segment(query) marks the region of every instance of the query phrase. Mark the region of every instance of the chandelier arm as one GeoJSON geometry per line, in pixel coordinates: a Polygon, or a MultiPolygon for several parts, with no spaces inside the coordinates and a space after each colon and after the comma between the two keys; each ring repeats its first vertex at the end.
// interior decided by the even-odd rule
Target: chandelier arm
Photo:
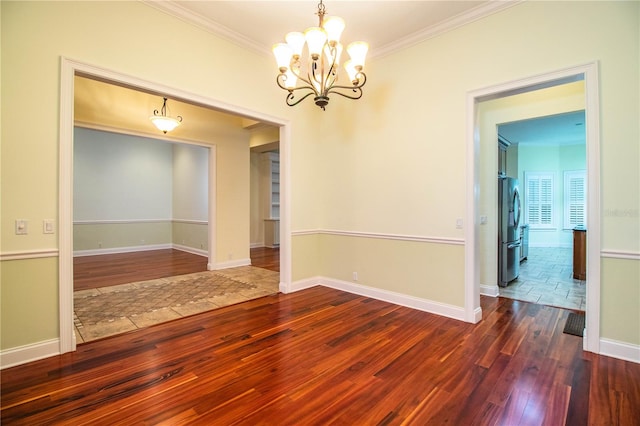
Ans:
{"type": "Polygon", "coordinates": [[[321,57],[318,61],[322,61],[322,69],[320,70],[319,79],[316,73],[316,68],[318,67],[318,63],[314,61],[312,65],[311,64],[311,69],[309,79],[314,82],[319,86],[319,90],[316,89],[314,85],[310,82],[307,83],[314,88],[316,95],[326,94],[327,84],[326,86],[327,81],[324,77],[324,65],[323,60],[321,57]]]}
{"type": "MultiPolygon", "coordinates": [[[[294,72],[294,73],[298,79],[304,82],[307,86],[296,87],[296,88],[290,90],[308,89],[311,90],[317,95],[319,94],[312,82],[310,78],[306,78],[298,72],[294,72]]],[[[285,90],[289,90],[291,89],[287,89],[285,90]]]]}
{"type": "MultiPolygon", "coordinates": [[[[314,92],[310,92],[305,95],[296,101],[295,102],[293,101],[294,97],[294,94],[291,90],[286,97],[286,102],[288,106],[294,106],[298,104],[308,97],[314,94],[314,92]]],[[[307,88],[305,87],[301,87],[300,89],[307,88]]]]}
{"type": "Polygon", "coordinates": [[[348,89],[346,90],[352,89],[355,91],[356,89],[360,89],[366,84],[366,80],[367,80],[366,76],[367,75],[362,72],[360,72],[356,75],[358,79],[358,84],[355,84],[351,86],[344,86],[340,85],[331,87],[328,93],[332,91],[330,90],[337,89],[348,89]],[[361,82],[359,81],[362,80],[361,82]]]}
{"type": "Polygon", "coordinates": [[[329,47],[329,51],[331,54],[331,65],[327,73],[324,83],[325,90],[325,94],[328,94],[331,89],[333,88],[335,83],[338,76],[338,71],[336,66],[336,62],[338,54],[337,48],[334,46],[329,47]]]}
{"type": "Polygon", "coordinates": [[[312,92],[308,94],[314,94],[318,95],[318,93],[313,86],[309,83],[308,83],[306,79],[302,78],[299,78],[309,85],[305,86],[302,86],[293,88],[289,88],[283,85],[281,81],[281,77],[287,77],[283,74],[279,74],[276,79],[277,85],[282,89],[287,91],[291,93],[292,92],[299,90],[308,90],[312,92]]]}
{"type": "Polygon", "coordinates": [[[363,94],[361,87],[353,87],[339,86],[335,86],[335,88],[342,89],[347,89],[351,90],[357,94],[355,95],[351,95],[338,91],[333,88],[327,92],[327,96],[329,94],[334,94],[342,96],[349,99],[356,100],[361,98],[363,94]]]}
{"type": "Polygon", "coordinates": [[[291,60],[290,64],[289,69],[296,77],[296,78],[301,80],[310,85],[311,85],[310,81],[309,81],[300,73],[301,67],[300,61],[299,57],[293,57],[291,60]]]}
{"type": "Polygon", "coordinates": [[[285,76],[283,74],[279,74],[276,79],[278,86],[283,89],[289,91],[286,98],[286,102],[288,106],[294,106],[298,104],[308,97],[314,94],[318,96],[317,91],[311,86],[304,86],[293,88],[288,88],[284,86],[281,82],[281,76],[285,76]],[[294,102],[295,97],[294,92],[300,90],[308,90],[309,92],[294,102]]]}

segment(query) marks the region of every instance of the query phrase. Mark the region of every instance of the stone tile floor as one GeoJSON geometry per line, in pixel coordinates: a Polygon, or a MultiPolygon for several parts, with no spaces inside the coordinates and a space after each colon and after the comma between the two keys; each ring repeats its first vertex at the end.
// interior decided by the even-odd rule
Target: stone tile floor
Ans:
{"type": "Polygon", "coordinates": [[[265,269],[251,266],[244,266],[221,270],[198,273],[74,292],[74,323],[77,342],[81,343],[137,329],[256,298],[277,293],[279,289],[279,273],[265,269]]]}
{"type": "Polygon", "coordinates": [[[572,248],[564,248],[530,247],[528,259],[520,263],[520,273],[518,278],[510,283],[506,288],[499,287],[499,296],[551,306],[584,311],[586,306],[586,281],[572,278],[573,269],[572,248]]]}

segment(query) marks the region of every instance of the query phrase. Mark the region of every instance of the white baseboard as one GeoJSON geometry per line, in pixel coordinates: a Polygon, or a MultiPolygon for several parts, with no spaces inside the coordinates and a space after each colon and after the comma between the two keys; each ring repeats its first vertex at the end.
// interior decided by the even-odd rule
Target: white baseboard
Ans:
{"type": "Polygon", "coordinates": [[[332,288],[359,295],[373,298],[379,300],[439,315],[458,320],[464,321],[465,317],[465,313],[464,308],[424,299],[386,290],[379,289],[349,282],[322,277],[314,277],[309,279],[298,281],[292,284],[292,291],[297,291],[319,285],[332,288]]]}
{"type": "Polygon", "coordinates": [[[210,270],[217,270],[230,268],[244,266],[251,266],[251,261],[250,257],[245,259],[241,259],[231,260],[223,262],[217,262],[214,267],[209,267],[213,265],[208,265],[209,271],[210,270]]]}
{"type": "Polygon", "coordinates": [[[59,339],[52,339],[44,341],[17,347],[2,351],[0,351],[0,369],[3,369],[50,357],[60,354],[60,343],[59,339]]]}
{"type": "Polygon", "coordinates": [[[171,248],[181,251],[201,256],[206,257],[208,257],[208,251],[204,249],[199,249],[187,246],[177,244],[173,244],[171,248]]]}
{"type": "Polygon", "coordinates": [[[157,244],[155,245],[150,245],[134,246],[111,248],[105,248],[85,250],[79,250],[73,252],[73,257],[91,256],[96,255],[114,254],[132,252],[150,251],[152,250],[171,249],[173,244],[157,244]]]}
{"type": "Polygon", "coordinates": [[[611,357],[637,363],[640,363],[640,345],[635,345],[610,339],[600,338],[600,355],[610,356],[611,357]]]}
{"type": "Polygon", "coordinates": [[[313,277],[294,282],[292,282],[291,287],[291,292],[294,292],[310,288],[319,285],[323,285],[323,278],[319,276],[315,276],[317,277],[313,277]]]}
{"type": "Polygon", "coordinates": [[[264,242],[258,242],[254,243],[250,243],[250,248],[258,248],[265,247],[264,242]]]}
{"type": "Polygon", "coordinates": [[[499,294],[499,287],[496,285],[492,286],[488,285],[480,285],[480,294],[483,295],[493,297],[497,297],[499,294]]]}

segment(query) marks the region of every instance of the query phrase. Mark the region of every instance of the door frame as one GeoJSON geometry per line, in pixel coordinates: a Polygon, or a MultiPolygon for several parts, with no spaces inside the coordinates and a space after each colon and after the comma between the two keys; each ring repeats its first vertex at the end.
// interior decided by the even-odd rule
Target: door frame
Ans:
{"type": "MultiPolygon", "coordinates": [[[[59,147],[59,273],[59,353],[76,351],[76,342],[73,321],[73,160],[74,96],[74,78],[77,73],[143,91],[160,93],[232,114],[278,126],[280,131],[280,178],[281,182],[280,231],[280,277],[279,290],[284,293],[291,292],[291,236],[290,213],[290,152],[291,126],[288,120],[242,107],[138,78],[70,59],[61,56],[61,65],[59,147]]],[[[216,217],[215,207],[216,191],[215,179],[216,147],[212,144],[209,151],[209,252],[208,269],[215,269],[216,217]]]]}
{"type": "Polygon", "coordinates": [[[480,305],[479,210],[480,175],[479,171],[480,143],[478,104],[485,101],[527,92],[583,79],[585,84],[586,153],[587,175],[587,228],[589,232],[589,238],[587,242],[587,256],[588,278],[586,284],[586,321],[583,348],[589,352],[600,353],[600,252],[601,240],[600,217],[600,122],[598,61],[589,63],[495,85],[468,92],[466,106],[466,143],[467,166],[466,195],[465,264],[465,321],[476,323],[482,319],[482,311],[480,305]]]}

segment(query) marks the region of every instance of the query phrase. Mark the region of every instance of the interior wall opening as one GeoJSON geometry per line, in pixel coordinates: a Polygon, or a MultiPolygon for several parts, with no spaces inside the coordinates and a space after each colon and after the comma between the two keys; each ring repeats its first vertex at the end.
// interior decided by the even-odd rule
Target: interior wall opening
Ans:
{"type": "MultiPolygon", "coordinates": [[[[68,60],[63,58],[62,67],[61,113],[60,204],[60,331],[60,353],[75,350],[76,340],[73,331],[73,203],[72,195],[73,177],[73,128],[78,118],[73,112],[78,106],[74,88],[75,76],[86,77],[117,87],[131,89],[139,93],[153,95],[154,99],[167,94],[192,108],[206,109],[210,113],[231,116],[234,120],[258,122],[276,129],[276,133],[285,135],[284,146],[286,151],[288,145],[285,121],[238,107],[223,104],[213,100],[159,85],[68,60]]],[[[217,247],[216,221],[219,217],[216,213],[216,170],[219,147],[186,137],[159,137],[173,143],[187,146],[203,145],[209,153],[208,158],[210,172],[208,177],[209,191],[209,214],[208,247],[203,247],[208,253],[207,269],[220,270],[233,266],[233,262],[243,262],[247,259],[233,259],[235,253],[231,252],[226,259],[216,255],[217,247]]],[[[105,107],[104,103],[111,100],[108,96],[101,97],[94,94],[98,108],[108,116],[115,111],[130,114],[127,104],[111,104],[105,107]]],[[[117,127],[119,132],[139,136],[149,136],[147,132],[106,123],[102,130],[113,130],[117,127]]],[[[290,281],[290,273],[288,266],[276,278],[276,287],[286,291],[288,287],[286,283],[290,281]]],[[[283,238],[283,244],[287,253],[288,238],[283,238]]],[[[285,213],[285,229],[288,228],[288,218],[285,213]]],[[[286,210],[286,192],[282,200],[286,210]]],[[[146,110],[152,111],[151,105],[145,105],[146,110]]],[[[229,135],[221,133],[218,137],[222,138],[229,135]]],[[[196,120],[195,125],[203,125],[196,120]]],[[[147,111],[145,119],[151,114],[147,111]]]]}
{"type": "Polygon", "coordinates": [[[467,135],[469,171],[467,193],[468,206],[466,222],[474,225],[467,228],[465,245],[467,270],[466,289],[466,317],[471,322],[477,322],[482,318],[479,297],[481,293],[494,297],[498,295],[498,286],[494,284],[497,280],[483,281],[483,265],[493,269],[497,263],[486,259],[487,253],[496,253],[496,232],[486,233],[484,227],[489,223],[486,204],[497,207],[497,188],[495,184],[498,161],[497,128],[492,127],[493,137],[483,137],[482,109],[490,102],[519,94],[535,93],[544,89],[584,81],[584,93],[581,98],[584,105],[586,142],[586,176],[588,191],[586,204],[589,235],[586,247],[587,276],[585,309],[587,313],[584,340],[584,349],[599,353],[600,291],[600,280],[599,249],[600,245],[599,152],[599,108],[597,62],[501,84],[468,93],[468,131],[467,135]],[[483,156],[483,148],[496,158],[489,161],[489,168],[483,156]],[[489,181],[494,189],[489,190],[489,181]],[[489,239],[493,240],[488,246],[489,239]]]}

